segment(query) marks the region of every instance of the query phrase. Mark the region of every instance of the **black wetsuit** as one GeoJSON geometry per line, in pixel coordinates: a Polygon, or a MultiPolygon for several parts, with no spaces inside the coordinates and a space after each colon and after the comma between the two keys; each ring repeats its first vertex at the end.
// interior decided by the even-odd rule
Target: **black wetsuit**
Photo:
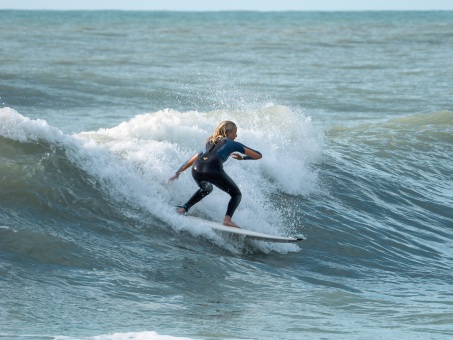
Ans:
{"type": "MultiPolygon", "coordinates": [[[[240,189],[236,184],[226,173],[223,168],[223,163],[227,160],[231,153],[236,152],[245,153],[244,145],[227,138],[223,138],[214,143],[210,141],[206,143],[204,150],[200,152],[192,167],[192,175],[200,189],[198,189],[185,205],[181,206],[187,211],[206,196],[212,192],[214,185],[231,196],[227,210],[226,215],[232,217],[241,200],[242,196],[240,189]]],[[[244,159],[253,159],[245,155],[244,159]]],[[[260,154],[258,151],[254,151],[260,154]]]]}

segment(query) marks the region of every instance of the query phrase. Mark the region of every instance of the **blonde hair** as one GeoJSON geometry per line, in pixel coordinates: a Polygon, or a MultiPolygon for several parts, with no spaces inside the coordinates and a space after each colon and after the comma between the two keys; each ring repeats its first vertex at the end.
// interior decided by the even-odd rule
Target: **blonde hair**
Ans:
{"type": "Polygon", "coordinates": [[[229,131],[231,131],[238,128],[234,122],[225,120],[227,121],[222,121],[216,128],[214,132],[207,140],[207,141],[211,141],[212,143],[216,143],[217,139],[227,137],[228,130],[229,131]]]}

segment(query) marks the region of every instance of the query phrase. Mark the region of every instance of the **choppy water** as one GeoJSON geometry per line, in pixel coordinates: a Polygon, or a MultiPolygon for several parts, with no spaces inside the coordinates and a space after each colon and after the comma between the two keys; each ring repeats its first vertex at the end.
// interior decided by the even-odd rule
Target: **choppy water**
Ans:
{"type": "MultiPolygon", "coordinates": [[[[453,335],[453,152],[453,111],[451,98],[453,85],[453,12],[265,13],[243,12],[197,13],[153,12],[40,12],[0,11],[0,339],[107,339],[183,337],[193,339],[241,339],[362,338],[446,339],[453,335]],[[186,200],[196,188],[188,172],[170,186],[166,181],[174,171],[202,145],[220,120],[231,119],[239,125],[238,140],[264,153],[258,162],[228,162],[225,167],[244,193],[234,220],[248,229],[283,235],[304,234],[308,240],[298,245],[232,239],[197,226],[174,213],[174,206],[186,200]]],[[[221,220],[228,198],[218,190],[192,210],[194,215],[221,220]]]]}

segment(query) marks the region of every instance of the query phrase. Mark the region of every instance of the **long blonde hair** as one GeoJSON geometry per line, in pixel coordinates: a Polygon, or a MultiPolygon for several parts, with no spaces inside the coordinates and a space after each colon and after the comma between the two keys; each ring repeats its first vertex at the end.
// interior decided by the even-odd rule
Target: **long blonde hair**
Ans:
{"type": "Polygon", "coordinates": [[[228,130],[229,131],[231,131],[237,128],[236,124],[234,122],[225,120],[227,121],[222,121],[216,128],[214,132],[207,140],[207,142],[210,141],[213,143],[216,143],[217,139],[227,137],[228,130]]]}

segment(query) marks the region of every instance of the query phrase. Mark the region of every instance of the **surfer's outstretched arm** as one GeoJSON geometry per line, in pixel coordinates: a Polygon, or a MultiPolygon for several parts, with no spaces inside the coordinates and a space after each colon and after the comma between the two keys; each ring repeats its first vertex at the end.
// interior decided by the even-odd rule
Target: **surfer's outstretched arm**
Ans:
{"type": "Polygon", "coordinates": [[[169,182],[171,182],[179,178],[179,175],[184,171],[191,167],[200,154],[198,153],[197,153],[190,159],[181,166],[175,174],[175,175],[171,177],[168,181],[169,182]]]}
{"type": "Polygon", "coordinates": [[[244,147],[244,152],[246,156],[242,158],[245,159],[252,159],[257,160],[262,158],[262,154],[258,151],[251,149],[247,147],[244,147]]]}
{"type": "Polygon", "coordinates": [[[262,154],[258,151],[254,150],[244,146],[244,154],[247,156],[243,156],[237,153],[235,153],[231,154],[231,157],[237,160],[257,160],[262,158],[262,154]]]}

